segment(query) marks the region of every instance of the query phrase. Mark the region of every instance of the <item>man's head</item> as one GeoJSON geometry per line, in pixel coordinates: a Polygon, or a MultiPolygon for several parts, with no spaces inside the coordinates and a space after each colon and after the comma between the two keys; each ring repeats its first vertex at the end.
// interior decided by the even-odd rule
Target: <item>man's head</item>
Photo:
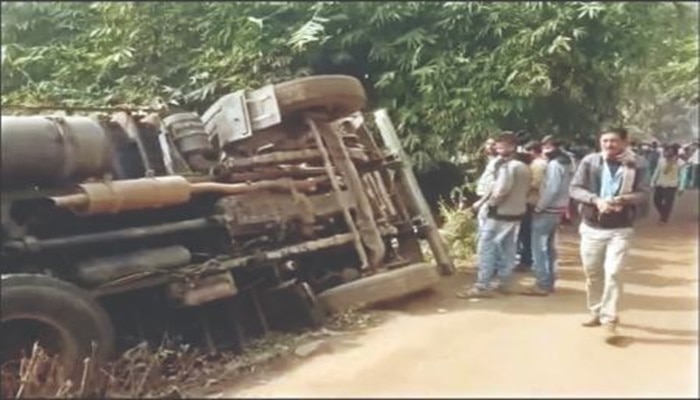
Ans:
{"type": "Polygon", "coordinates": [[[542,147],[542,154],[547,155],[556,151],[559,150],[562,144],[560,140],[551,135],[546,135],[543,139],[541,143],[542,147]]]}
{"type": "Polygon", "coordinates": [[[488,138],[485,143],[484,146],[484,152],[489,156],[495,156],[496,154],[496,148],[495,150],[496,140],[493,138],[488,138]]]}
{"type": "Polygon", "coordinates": [[[658,142],[655,140],[651,142],[651,148],[655,150],[658,149],[658,142]]]}
{"type": "Polygon", "coordinates": [[[504,157],[509,157],[513,155],[517,150],[518,142],[517,138],[513,132],[509,131],[505,131],[498,135],[495,140],[496,142],[495,146],[496,152],[499,156],[504,157]]]}
{"type": "Polygon", "coordinates": [[[533,140],[525,144],[524,149],[532,158],[533,159],[540,157],[542,152],[542,148],[539,142],[533,140]]]}
{"type": "Polygon", "coordinates": [[[628,138],[628,133],[626,129],[621,127],[616,128],[612,128],[604,130],[600,137],[600,147],[603,154],[606,158],[613,158],[621,154],[626,149],[628,138]]]}
{"type": "Polygon", "coordinates": [[[663,154],[665,158],[673,158],[677,156],[679,152],[679,148],[675,145],[666,145],[664,146],[663,147],[663,154]]]}

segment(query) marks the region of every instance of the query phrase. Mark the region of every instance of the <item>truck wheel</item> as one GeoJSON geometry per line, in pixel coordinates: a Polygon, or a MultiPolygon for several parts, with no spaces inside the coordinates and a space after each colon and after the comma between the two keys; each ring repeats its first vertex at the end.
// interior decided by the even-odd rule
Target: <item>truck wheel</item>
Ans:
{"type": "Polygon", "coordinates": [[[1,277],[1,320],[3,336],[2,347],[2,362],[17,360],[23,353],[30,356],[33,344],[37,341],[47,353],[58,355],[66,377],[74,377],[82,373],[83,359],[92,355],[92,342],[96,344],[94,365],[104,361],[112,354],[114,343],[114,335],[112,323],[105,311],[92,297],[89,293],[69,283],[45,275],[27,274],[8,274],[1,277]]]}
{"type": "Polygon", "coordinates": [[[352,308],[366,307],[375,303],[398,298],[408,294],[419,292],[433,287],[440,279],[436,267],[428,263],[419,263],[374,275],[332,288],[319,294],[318,298],[330,312],[338,312],[352,308]]]}
{"type": "Polygon", "coordinates": [[[363,108],[366,102],[366,94],[360,81],[353,77],[340,75],[321,75],[297,79],[274,85],[275,95],[277,99],[280,111],[283,116],[287,116],[296,112],[304,110],[323,109],[335,117],[341,117],[357,111],[363,108]]]}

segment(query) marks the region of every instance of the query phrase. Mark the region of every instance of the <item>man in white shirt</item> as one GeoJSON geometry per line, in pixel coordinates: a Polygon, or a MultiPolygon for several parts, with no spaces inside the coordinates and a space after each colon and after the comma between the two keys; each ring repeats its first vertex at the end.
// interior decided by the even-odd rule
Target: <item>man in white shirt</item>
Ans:
{"type": "Polygon", "coordinates": [[[478,196],[482,197],[489,192],[491,184],[492,184],[494,179],[495,161],[497,157],[495,146],[495,141],[493,138],[489,138],[485,143],[483,148],[487,158],[487,163],[485,169],[477,182],[476,193],[478,196]]]}
{"type": "Polygon", "coordinates": [[[664,224],[668,222],[674,203],[680,181],[681,169],[684,163],[678,156],[677,148],[668,145],[663,147],[663,155],[659,160],[651,178],[651,185],[654,189],[654,194],[653,196],[654,204],[660,217],[660,223],[664,224]]]}
{"type": "Polygon", "coordinates": [[[696,165],[700,164],[699,158],[700,149],[699,149],[697,144],[693,144],[691,148],[693,151],[692,155],[689,160],[690,163],[696,165]]]}
{"type": "Polygon", "coordinates": [[[495,139],[489,137],[484,145],[484,151],[487,157],[487,163],[483,172],[477,182],[476,193],[479,197],[479,200],[472,205],[473,212],[477,213],[477,221],[480,228],[482,225],[486,218],[485,207],[482,207],[485,202],[486,196],[491,190],[495,177],[496,166],[498,159],[495,147],[496,145],[495,139]]]}

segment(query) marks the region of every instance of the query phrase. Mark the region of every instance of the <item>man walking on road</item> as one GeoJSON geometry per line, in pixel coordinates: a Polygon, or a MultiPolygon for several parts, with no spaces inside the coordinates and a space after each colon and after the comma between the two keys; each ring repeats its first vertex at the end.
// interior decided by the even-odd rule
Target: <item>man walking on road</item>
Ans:
{"type": "Polygon", "coordinates": [[[561,143],[552,137],[543,151],[548,161],[546,165],[545,173],[540,186],[539,197],[534,208],[532,220],[532,242],[533,270],[535,274],[536,282],[535,286],[525,293],[529,295],[546,296],[554,292],[556,276],[557,257],[556,248],[556,233],[569,204],[569,190],[573,175],[574,168],[571,158],[561,150],[561,143]]]}
{"type": "Polygon", "coordinates": [[[587,302],[591,317],[583,326],[590,327],[605,325],[610,336],[615,334],[618,321],[618,303],[621,295],[622,285],[620,274],[633,234],[633,224],[637,215],[638,207],[649,198],[649,175],[647,162],[627,149],[628,132],[623,128],[605,130],[600,137],[601,152],[586,156],[580,163],[573,179],[570,192],[571,196],[582,204],[582,221],[579,231],[581,237],[580,252],[586,278],[587,302]]]}
{"type": "Polygon", "coordinates": [[[660,159],[651,179],[651,185],[654,189],[653,200],[660,217],[660,223],[664,224],[668,222],[675,200],[679,185],[681,168],[683,167],[684,162],[678,158],[678,149],[668,144],[663,150],[663,157],[660,159]]]}
{"type": "Polygon", "coordinates": [[[530,171],[528,166],[514,158],[517,146],[516,136],[511,132],[504,132],[496,140],[496,146],[498,157],[495,172],[495,181],[490,190],[485,196],[485,219],[480,230],[477,249],[478,261],[478,276],[476,284],[472,288],[457,292],[459,298],[490,297],[493,288],[502,293],[507,293],[515,263],[517,234],[520,222],[526,211],[526,199],[530,184],[530,171]],[[490,284],[496,274],[498,283],[494,287],[490,284]]]}

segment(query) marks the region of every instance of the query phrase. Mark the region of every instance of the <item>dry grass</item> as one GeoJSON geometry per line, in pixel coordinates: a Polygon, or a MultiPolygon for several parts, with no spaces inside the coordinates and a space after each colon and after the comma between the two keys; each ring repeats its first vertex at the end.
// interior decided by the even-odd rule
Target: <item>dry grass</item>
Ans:
{"type": "Polygon", "coordinates": [[[144,342],[125,351],[119,359],[99,367],[92,361],[94,357],[85,358],[81,373],[72,380],[66,378],[56,357],[51,357],[36,343],[32,349],[32,353],[17,361],[8,362],[2,365],[1,397],[10,399],[25,398],[183,398],[190,389],[207,387],[227,379],[253,372],[273,360],[293,353],[295,347],[307,341],[316,339],[320,336],[332,335],[332,331],[349,331],[367,328],[377,322],[371,313],[352,310],[332,316],[328,321],[327,328],[299,335],[279,333],[271,333],[248,344],[242,354],[223,352],[213,355],[189,345],[176,343],[166,335],[157,349],[144,342]]]}
{"type": "Polygon", "coordinates": [[[96,381],[94,370],[90,357],[85,359],[81,374],[77,377],[77,382],[65,378],[65,374],[60,365],[56,356],[50,356],[35,342],[30,356],[26,356],[19,360],[8,362],[2,365],[2,376],[1,389],[3,398],[45,398],[68,397],[87,397],[91,394],[89,389],[91,384],[96,381]]]}
{"type": "Polygon", "coordinates": [[[211,370],[212,358],[186,345],[177,345],[165,339],[158,348],[152,349],[144,342],[124,352],[120,358],[97,369],[92,357],[85,358],[81,373],[75,378],[77,382],[66,378],[56,357],[49,357],[38,344],[34,345],[32,353],[18,361],[5,363],[2,368],[2,398],[74,398],[117,397],[130,398],[181,397],[181,387],[196,380],[211,370]]]}

